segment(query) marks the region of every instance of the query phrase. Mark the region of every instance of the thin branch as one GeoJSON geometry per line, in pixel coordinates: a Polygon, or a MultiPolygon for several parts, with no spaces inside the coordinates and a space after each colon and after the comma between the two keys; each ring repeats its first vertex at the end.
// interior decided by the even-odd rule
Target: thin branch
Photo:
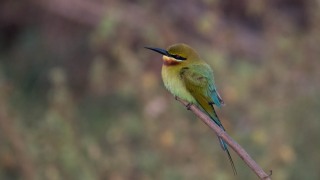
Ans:
{"type": "MultiPolygon", "coordinates": [[[[250,156],[239,144],[235,141],[224,131],[209,118],[211,117],[208,116],[203,112],[196,106],[195,105],[191,105],[188,109],[189,109],[195,114],[206,124],[220,137],[237,153],[240,157],[254,172],[260,179],[267,180],[271,180],[270,175],[271,177],[271,172],[269,176],[250,156]]],[[[176,99],[181,102],[183,105],[187,106],[188,104],[187,102],[178,98],[176,99]]]]}

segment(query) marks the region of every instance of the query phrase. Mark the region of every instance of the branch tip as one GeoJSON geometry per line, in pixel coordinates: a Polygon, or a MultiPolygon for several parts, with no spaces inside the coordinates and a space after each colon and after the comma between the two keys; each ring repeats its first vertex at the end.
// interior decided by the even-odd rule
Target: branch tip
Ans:
{"type": "Polygon", "coordinates": [[[271,177],[273,172],[274,171],[270,170],[268,175],[262,179],[267,179],[271,177]]]}

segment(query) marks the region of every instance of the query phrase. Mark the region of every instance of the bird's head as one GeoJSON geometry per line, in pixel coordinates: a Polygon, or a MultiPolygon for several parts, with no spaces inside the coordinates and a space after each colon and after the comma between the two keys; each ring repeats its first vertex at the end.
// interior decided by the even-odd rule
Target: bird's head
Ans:
{"type": "Polygon", "coordinates": [[[185,44],[179,43],[181,44],[175,44],[168,47],[167,50],[159,48],[145,47],[146,48],[157,52],[163,55],[164,66],[165,65],[176,65],[186,63],[188,63],[192,61],[198,60],[199,58],[198,54],[189,46],[185,44]]]}

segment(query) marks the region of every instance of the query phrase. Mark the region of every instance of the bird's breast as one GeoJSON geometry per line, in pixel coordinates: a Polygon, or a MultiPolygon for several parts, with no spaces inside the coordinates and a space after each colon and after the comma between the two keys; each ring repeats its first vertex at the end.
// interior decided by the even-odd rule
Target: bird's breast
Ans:
{"type": "Polygon", "coordinates": [[[167,66],[164,64],[163,63],[162,70],[162,77],[164,84],[168,91],[172,93],[173,95],[185,100],[191,103],[196,103],[196,101],[186,88],[184,83],[180,76],[180,71],[181,67],[173,66],[167,66]]]}

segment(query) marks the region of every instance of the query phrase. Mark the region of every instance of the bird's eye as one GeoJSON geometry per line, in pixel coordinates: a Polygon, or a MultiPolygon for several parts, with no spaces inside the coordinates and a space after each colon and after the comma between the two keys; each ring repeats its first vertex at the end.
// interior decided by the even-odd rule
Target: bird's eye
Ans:
{"type": "Polygon", "coordinates": [[[187,59],[183,57],[178,55],[172,55],[173,58],[180,60],[185,60],[187,59]]]}

